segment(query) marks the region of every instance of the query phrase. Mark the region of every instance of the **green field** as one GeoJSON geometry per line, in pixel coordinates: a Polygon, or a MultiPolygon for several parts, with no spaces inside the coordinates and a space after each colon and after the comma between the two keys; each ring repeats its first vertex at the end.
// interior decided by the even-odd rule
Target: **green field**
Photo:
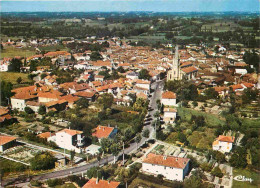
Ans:
{"type": "Polygon", "coordinates": [[[247,178],[252,178],[253,180],[253,182],[252,183],[248,182],[244,182],[233,180],[233,188],[254,188],[258,187],[259,183],[260,183],[260,179],[258,178],[260,178],[259,174],[258,174],[255,172],[250,171],[246,169],[235,169],[234,167],[233,171],[234,177],[238,175],[246,176],[244,177],[247,178]]]}
{"type": "Polygon", "coordinates": [[[20,85],[24,85],[22,84],[30,82],[29,83],[33,82],[31,81],[33,80],[28,79],[28,74],[23,73],[9,72],[1,72],[0,75],[0,80],[1,80],[5,81],[10,82],[14,85],[18,85],[17,82],[16,82],[19,77],[23,78],[22,79],[22,81],[20,85]]]}
{"type": "Polygon", "coordinates": [[[24,57],[28,57],[32,56],[36,54],[36,52],[34,48],[22,48],[8,47],[4,47],[4,50],[1,51],[0,58],[9,57],[11,58],[17,56],[24,57]]]}
{"type": "Polygon", "coordinates": [[[194,110],[187,108],[185,108],[181,107],[183,108],[178,108],[178,113],[182,120],[183,119],[184,119],[188,121],[190,120],[192,115],[198,116],[200,115],[205,117],[206,121],[207,124],[211,127],[215,127],[219,125],[219,124],[223,125],[225,123],[223,119],[222,121],[219,116],[203,112],[194,110]]]}
{"type": "Polygon", "coordinates": [[[67,48],[62,45],[53,45],[49,46],[43,46],[39,47],[40,50],[43,51],[41,50],[48,51],[58,51],[56,50],[64,51],[68,51],[68,48],[67,48]]]}
{"type": "Polygon", "coordinates": [[[156,184],[155,183],[144,180],[137,177],[137,178],[133,180],[131,184],[130,183],[129,188],[136,188],[140,186],[140,187],[147,188],[153,187],[154,188],[169,188],[167,187],[162,185],[156,184]]]}

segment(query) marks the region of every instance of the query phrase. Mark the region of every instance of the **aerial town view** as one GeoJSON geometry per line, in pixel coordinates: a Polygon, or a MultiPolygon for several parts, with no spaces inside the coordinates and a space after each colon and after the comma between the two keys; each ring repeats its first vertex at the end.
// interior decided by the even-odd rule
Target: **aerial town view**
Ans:
{"type": "Polygon", "coordinates": [[[260,25],[260,0],[87,0],[83,1],[63,0],[48,1],[44,0],[5,0],[0,2],[1,11],[0,30],[1,49],[0,58],[0,88],[1,92],[0,109],[0,187],[111,188],[256,188],[260,186],[260,73],[260,25]]]}

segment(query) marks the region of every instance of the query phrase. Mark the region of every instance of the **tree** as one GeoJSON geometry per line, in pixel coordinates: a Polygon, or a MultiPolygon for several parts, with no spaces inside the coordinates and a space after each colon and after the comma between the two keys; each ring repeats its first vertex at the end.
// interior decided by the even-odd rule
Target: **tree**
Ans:
{"type": "Polygon", "coordinates": [[[71,150],[70,153],[70,158],[72,165],[75,157],[75,153],[76,154],[74,150],[71,150]]]}
{"type": "Polygon", "coordinates": [[[220,163],[222,163],[226,162],[225,155],[222,153],[218,151],[214,151],[214,158],[220,163]]]}
{"type": "Polygon", "coordinates": [[[80,98],[76,103],[77,107],[81,109],[84,108],[88,108],[89,104],[89,102],[86,98],[82,97],[84,98],[80,98]]]}
{"type": "Polygon", "coordinates": [[[41,116],[42,115],[46,113],[46,107],[44,105],[40,105],[38,112],[41,116]]]}
{"type": "Polygon", "coordinates": [[[37,66],[38,62],[37,60],[32,60],[30,63],[30,71],[33,72],[31,71],[36,71],[37,70],[37,66]]]}
{"type": "Polygon", "coordinates": [[[94,167],[90,168],[87,172],[87,176],[90,180],[93,176],[95,178],[99,177],[97,178],[101,179],[104,173],[103,169],[99,167],[94,167]]]}
{"type": "Polygon", "coordinates": [[[41,75],[41,79],[43,79],[48,75],[46,73],[42,73],[41,75]]]}
{"type": "Polygon", "coordinates": [[[11,96],[13,96],[13,93],[11,91],[13,87],[12,83],[11,82],[7,82],[3,80],[3,81],[0,82],[1,98],[1,105],[5,105],[4,106],[8,104],[8,100],[9,101],[11,96]]]}
{"type": "Polygon", "coordinates": [[[121,66],[117,68],[117,71],[121,73],[125,73],[125,71],[123,67],[121,66]]]}
{"type": "Polygon", "coordinates": [[[203,176],[201,171],[200,173],[200,170],[196,170],[194,171],[193,171],[191,176],[190,178],[186,178],[184,181],[184,188],[202,188],[203,186],[202,177],[203,176]]]}
{"type": "Polygon", "coordinates": [[[113,95],[106,93],[101,95],[100,95],[98,99],[98,103],[103,106],[103,109],[111,108],[111,107],[113,103],[114,98],[113,95]]]}
{"type": "Polygon", "coordinates": [[[100,144],[102,149],[105,153],[109,153],[111,145],[111,140],[108,138],[102,138],[100,144]]]}
{"type": "Polygon", "coordinates": [[[14,58],[13,58],[10,63],[8,69],[8,71],[13,72],[20,72],[20,71],[22,64],[21,60],[14,58]]]}
{"type": "Polygon", "coordinates": [[[150,134],[150,131],[147,129],[144,130],[142,135],[144,136],[142,137],[148,138],[150,134]]]}
{"type": "Polygon", "coordinates": [[[139,79],[142,79],[149,80],[151,76],[149,75],[149,71],[146,69],[142,69],[139,73],[139,77],[138,75],[139,79]]]}
{"type": "Polygon", "coordinates": [[[51,169],[55,167],[55,163],[56,159],[55,158],[51,153],[47,152],[40,152],[42,153],[37,153],[34,158],[33,157],[30,161],[32,171],[33,170],[46,170],[51,169]]]}
{"type": "Polygon", "coordinates": [[[141,140],[142,138],[139,132],[135,138],[136,145],[138,148],[138,144],[141,140]]]}
{"type": "Polygon", "coordinates": [[[242,147],[236,147],[236,148],[233,154],[232,154],[230,159],[229,162],[230,163],[232,167],[243,168],[245,168],[247,165],[247,152],[246,148],[242,147]]]}
{"type": "Polygon", "coordinates": [[[118,146],[115,142],[114,144],[112,144],[110,149],[112,154],[113,154],[114,158],[114,165],[116,162],[116,157],[118,154],[119,153],[118,146]]]}
{"type": "Polygon", "coordinates": [[[33,114],[35,112],[29,107],[25,107],[24,110],[27,114],[33,114]]]}
{"type": "Polygon", "coordinates": [[[165,36],[167,38],[165,39],[169,39],[168,40],[173,38],[174,36],[175,35],[171,32],[167,32],[165,36]]]}
{"type": "Polygon", "coordinates": [[[216,176],[220,178],[224,177],[223,176],[223,174],[220,168],[218,166],[216,167],[211,171],[211,175],[216,176]]]}
{"type": "Polygon", "coordinates": [[[257,100],[258,95],[259,91],[256,89],[255,89],[248,88],[244,90],[242,96],[242,100],[243,104],[249,104],[252,102],[250,101],[257,100]]]}
{"type": "Polygon", "coordinates": [[[20,77],[18,77],[16,81],[19,85],[22,81],[22,78],[20,77]]]}
{"type": "Polygon", "coordinates": [[[91,53],[90,58],[92,61],[102,60],[103,58],[101,54],[97,51],[95,51],[91,53]]]}
{"type": "Polygon", "coordinates": [[[63,183],[62,179],[51,179],[47,180],[48,187],[55,187],[59,185],[62,185],[63,183]]]}
{"type": "Polygon", "coordinates": [[[216,92],[214,88],[209,88],[204,91],[204,92],[207,99],[217,99],[218,95],[219,95],[217,91],[216,92]]]}
{"type": "Polygon", "coordinates": [[[194,107],[198,106],[198,102],[197,101],[193,101],[192,104],[194,107]]]}

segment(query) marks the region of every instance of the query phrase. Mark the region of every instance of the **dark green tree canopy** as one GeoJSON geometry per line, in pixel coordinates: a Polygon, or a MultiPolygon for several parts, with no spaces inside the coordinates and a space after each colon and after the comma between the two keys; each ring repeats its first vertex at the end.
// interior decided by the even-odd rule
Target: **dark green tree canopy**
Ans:
{"type": "Polygon", "coordinates": [[[13,72],[20,72],[20,68],[22,67],[22,63],[21,60],[14,58],[13,58],[10,63],[8,69],[8,71],[13,72]]]}
{"type": "Polygon", "coordinates": [[[142,79],[149,80],[151,76],[149,75],[149,71],[146,69],[142,69],[139,73],[139,77],[138,75],[139,79],[142,79]]]}

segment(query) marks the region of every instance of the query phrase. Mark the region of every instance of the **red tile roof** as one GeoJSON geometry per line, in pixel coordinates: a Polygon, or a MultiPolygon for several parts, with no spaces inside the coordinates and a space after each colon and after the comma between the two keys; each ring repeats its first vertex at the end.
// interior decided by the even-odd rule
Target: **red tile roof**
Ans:
{"type": "Polygon", "coordinates": [[[233,143],[235,138],[233,136],[229,136],[219,135],[219,137],[217,139],[218,141],[227,142],[233,143]]]}
{"type": "Polygon", "coordinates": [[[181,70],[186,73],[190,73],[198,71],[198,69],[194,67],[188,67],[181,69],[181,70]]]}
{"type": "Polygon", "coordinates": [[[94,136],[100,139],[101,138],[105,138],[109,137],[109,136],[112,132],[114,129],[113,127],[101,126],[99,125],[96,129],[95,127],[95,132],[91,134],[93,135],[91,136],[94,136]]]}
{"type": "Polygon", "coordinates": [[[188,163],[190,159],[186,158],[182,158],[178,157],[170,156],[157,155],[152,153],[149,153],[145,159],[144,158],[143,163],[148,163],[158,165],[164,166],[177,168],[184,169],[188,163]]]}
{"type": "Polygon", "coordinates": [[[69,129],[64,129],[60,131],[57,133],[64,132],[72,136],[77,135],[75,134],[80,134],[84,133],[81,131],[69,129]]]}
{"type": "Polygon", "coordinates": [[[231,85],[230,88],[231,86],[234,92],[236,89],[243,89],[243,86],[240,84],[235,84],[237,85],[231,85]]]}
{"type": "Polygon", "coordinates": [[[88,92],[80,91],[82,92],[77,92],[73,94],[73,95],[77,96],[90,98],[94,96],[96,93],[97,92],[88,92]]]}
{"type": "Polygon", "coordinates": [[[117,188],[119,186],[120,182],[112,181],[111,182],[104,180],[99,180],[98,182],[96,178],[93,178],[89,180],[83,187],[84,188],[117,188]]]}
{"type": "Polygon", "coordinates": [[[177,110],[173,108],[164,108],[164,112],[177,112],[177,110]]]}
{"type": "Polygon", "coordinates": [[[55,133],[47,132],[46,132],[36,135],[41,138],[48,138],[55,135],[55,133]]]}
{"type": "Polygon", "coordinates": [[[176,94],[175,93],[170,91],[167,91],[163,93],[162,96],[163,99],[176,99],[176,94]]]}
{"type": "Polygon", "coordinates": [[[9,110],[4,108],[0,107],[0,116],[2,116],[9,113],[9,110]]]}
{"type": "Polygon", "coordinates": [[[7,114],[0,117],[0,122],[4,122],[5,120],[9,120],[13,118],[10,114],[7,114]]]}
{"type": "Polygon", "coordinates": [[[0,146],[1,146],[10,142],[17,139],[16,137],[8,136],[1,136],[0,134],[0,146]]]}

